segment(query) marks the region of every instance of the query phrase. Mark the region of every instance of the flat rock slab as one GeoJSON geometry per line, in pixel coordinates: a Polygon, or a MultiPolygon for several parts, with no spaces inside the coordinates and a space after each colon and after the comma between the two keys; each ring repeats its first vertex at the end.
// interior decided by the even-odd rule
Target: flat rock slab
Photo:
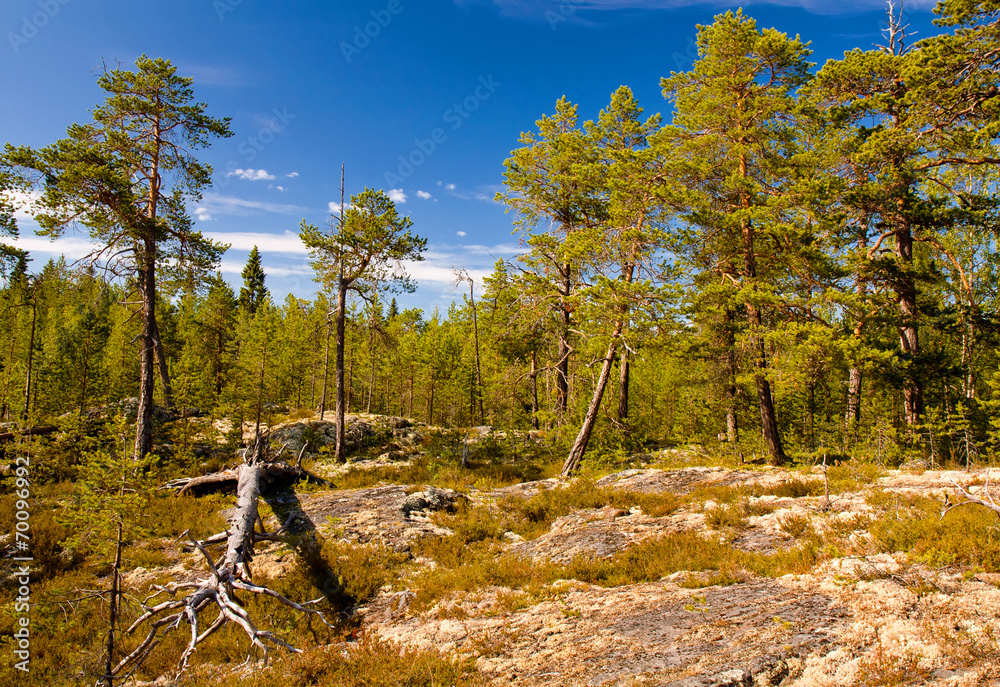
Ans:
{"type": "Polygon", "coordinates": [[[669,518],[656,518],[639,513],[631,513],[612,508],[581,510],[555,520],[546,534],[511,548],[512,553],[559,563],[566,563],[577,556],[608,558],[644,540],[682,529],[673,525],[669,518]]]}
{"type": "Polygon", "coordinates": [[[612,488],[624,491],[633,491],[647,493],[671,493],[680,495],[689,494],[700,487],[717,486],[729,486],[736,487],[756,484],[771,485],[787,481],[787,475],[774,470],[744,471],[707,467],[694,467],[674,470],[642,469],[628,470],[605,476],[596,482],[597,486],[612,488]]]}
{"type": "Polygon", "coordinates": [[[304,496],[301,501],[301,509],[317,528],[329,535],[358,543],[383,545],[400,552],[408,551],[413,543],[426,536],[447,536],[453,533],[430,522],[430,514],[436,511],[453,509],[461,496],[452,490],[427,487],[415,492],[413,487],[402,485],[391,485],[354,490],[333,491],[304,496]]]}
{"type": "Polygon", "coordinates": [[[689,678],[728,674],[743,677],[770,674],[787,674],[788,662],[834,644],[838,629],[847,624],[848,608],[833,598],[792,579],[756,581],[735,586],[688,590],[663,582],[608,589],[574,583],[557,600],[544,602],[518,612],[458,620],[421,617],[405,618],[398,599],[391,597],[383,603],[396,605],[391,609],[369,609],[370,627],[386,638],[409,645],[478,656],[477,665],[495,684],[546,685],[627,685],[630,678],[644,678],[633,684],[679,685],[689,678]]]}

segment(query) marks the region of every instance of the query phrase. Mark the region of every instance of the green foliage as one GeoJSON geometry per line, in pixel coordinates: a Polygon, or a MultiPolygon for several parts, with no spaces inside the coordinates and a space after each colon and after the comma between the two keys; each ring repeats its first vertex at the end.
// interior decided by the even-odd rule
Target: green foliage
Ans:
{"type": "Polygon", "coordinates": [[[873,539],[879,551],[895,552],[904,551],[933,568],[955,565],[966,567],[977,567],[988,572],[1000,572],[1000,548],[997,541],[997,515],[991,511],[977,506],[967,506],[954,509],[941,518],[941,502],[930,498],[913,496],[899,498],[870,528],[873,539]]]}
{"type": "Polygon", "coordinates": [[[253,316],[262,303],[269,298],[269,293],[265,285],[265,274],[262,267],[260,254],[255,244],[248,256],[247,262],[241,274],[244,284],[241,289],[238,302],[240,309],[253,316]]]}
{"type": "Polygon", "coordinates": [[[220,687],[224,685],[235,685],[239,687],[262,687],[279,683],[325,687],[368,687],[374,685],[389,687],[435,687],[441,685],[451,685],[455,687],[478,687],[487,683],[479,676],[472,661],[444,657],[433,651],[424,651],[400,647],[374,636],[365,636],[347,653],[338,649],[309,651],[299,656],[281,659],[272,667],[249,675],[190,678],[181,683],[185,687],[220,687]]]}

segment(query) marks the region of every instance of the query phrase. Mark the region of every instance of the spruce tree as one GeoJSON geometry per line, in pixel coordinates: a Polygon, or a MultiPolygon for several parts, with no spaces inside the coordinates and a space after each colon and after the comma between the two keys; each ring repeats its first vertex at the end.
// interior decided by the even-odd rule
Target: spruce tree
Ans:
{"type": "Polygon", "coordinates": [[[240,310],[247,313],[252,317],[258,309],[269,297],[269,292],[265,285],[266,276],[262,266],[261,257],[256,244],[249,255],[245,266],[241,274],[243,282],[239,297],[239,304],[240,310]]]}

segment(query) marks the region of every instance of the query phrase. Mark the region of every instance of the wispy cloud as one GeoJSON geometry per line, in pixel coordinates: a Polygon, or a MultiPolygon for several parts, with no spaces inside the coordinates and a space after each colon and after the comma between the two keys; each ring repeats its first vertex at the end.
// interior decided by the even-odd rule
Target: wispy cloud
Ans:
{"type": "Polygon", "coordinates": [[[299,176],[299,172],[292,172],[285,175],[285,176],[289,178],[295,178],[299,176]]]}
{"type": "Polygon", "coordinates": [[[302,214],[306,209],[299,206],[250,200],[213,193],[206,193],[203,197],[202,201],[195,210],[196,213],[201,210],[213,216],[229,215],[238,216],[246,216],[263,213],[268,213],[289,215],[302,214]]]}
{"type": "Polygon", "coordinates": [[[193,78],[196,86],[224,86],[239,87],[245,85],[244,81],[236,70],[228,66],[192,65],[180,63],[177,70],[180,75],[193,78]]]}
{"type": "Polygon", "coordinates": [[[78,260],[92,254],[101,247],[97,244],[93,243],[86,237],[76,235],[72,236],[66,236],[53,240],[44,237],[34,236],[23,236],[13,239],[4,239],[17,248],[33,254],[54,255],[63,255],[69,260],[78,260]]]}
{"type": "Polygon", "coordinates": [[[213,220],[212,216],[208,210],[202,207],[196,207],[194,213],[195,211],[195,220],[203,222],[208,222],[213,220]]]}
{"type": "Polygon", "coordinates": [[[431,193],[421,190],[417,190],[416,195],[420,198],[425,200],[433,198],[431,193]]]}
{"type": "Polygon", "coordinates": [[[227,176],[234,176],[240,179],[251,181],[273,180],[277,177],[263,169],[237,169],[228,173],[227,176]]]}
{"type": "Polygon", "coordinates": [[[214,241],[229,244],[233,249],[241,251],[250,251],[255,245],[263,253],[276,253],[300,255],[306,255],[308,251],[297,234],[289,231],[279,234],[244,232],[205,232],[205,236],[214,241]]]}

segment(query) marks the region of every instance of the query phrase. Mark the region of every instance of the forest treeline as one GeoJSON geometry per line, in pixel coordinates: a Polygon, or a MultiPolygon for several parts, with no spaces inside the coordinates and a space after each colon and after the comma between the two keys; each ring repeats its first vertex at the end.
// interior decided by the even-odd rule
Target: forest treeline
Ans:
{"type": "MultiPolygon", "coordinates": [[[[649,117],[624,85],[588,120],[565,97],[520,138],[504,168],[505,190],[496,197],[510,211],[525,252],[497,265],[481,287],[457,271],[464,296],[445,312],[398,309],[388,272],[345,285],[344,399],[347,411],[404,415],[432,424],[547,429],[571,447],[564,472],[576,470],[593,435],[604,447],[633,448],[647,440],[728,444],[733,453],[783,463],[791,454],[856,453],[892,461],[918,450],[939,460],[977,460],[993,452],[1000,435],[997,297],[997,137],[1000,132],[1000,12],[993,1],[947,0],[936,8],[945,33],[912,43],[898,11],[891,9],[883,46],[854,50],[817,68],[805,43],[730,10],[698,30],[698,57],[689,71],[672,73],[660,82],[672,115],[649,117]]],[[[223,247],[199,244],[180,195],[164,196],[158,215],[148,174],[115,201],[73,186],[94,183],[79,170],[81,140],[99,151],[100,126],[120,126],[107,107],[95,111],[98,124],[71,128],[69,140],[40,151],[7,146],[1,178],[12,189],[39,189],[48,205],[39,222],[53,236],[79,220],[113,252],[125,244],[130,261],[118,272],[54,262],[29,275],[25,255],[8,248],[8,274],[0,299],[0,404],[7,419],[40,423],[138,395],[141,380],[147,399],[243,422],[268,419],[288,409],[332,409],[338,284],[317,266],[321,287],[315,300],[271,298],[256,248],[248,260],[239,294],[212,270],[223,247]]],[[[189,127],[191,149],[228,132],[228,123],[182,107],[174,116],[189,127]]],[[[166,61],[147,61],[138,72],[143,79],[178,79],[166,61]]],[[[102,165],[131,164],[122,187],[153,157],[102,157],[102,165]]],[[[211,174],[180,154],[191,189],[206,185],[211,174]]],[[[344,225],[332,220],[327,243],[340,251],[344,225]]],[[[302,225],[317,262],[322,231],[302,225]]],[[[115,94],[113,73],[101,85],[115,94]]],[[[414,238],[410,258],[423,249],[414,238]]]]}

